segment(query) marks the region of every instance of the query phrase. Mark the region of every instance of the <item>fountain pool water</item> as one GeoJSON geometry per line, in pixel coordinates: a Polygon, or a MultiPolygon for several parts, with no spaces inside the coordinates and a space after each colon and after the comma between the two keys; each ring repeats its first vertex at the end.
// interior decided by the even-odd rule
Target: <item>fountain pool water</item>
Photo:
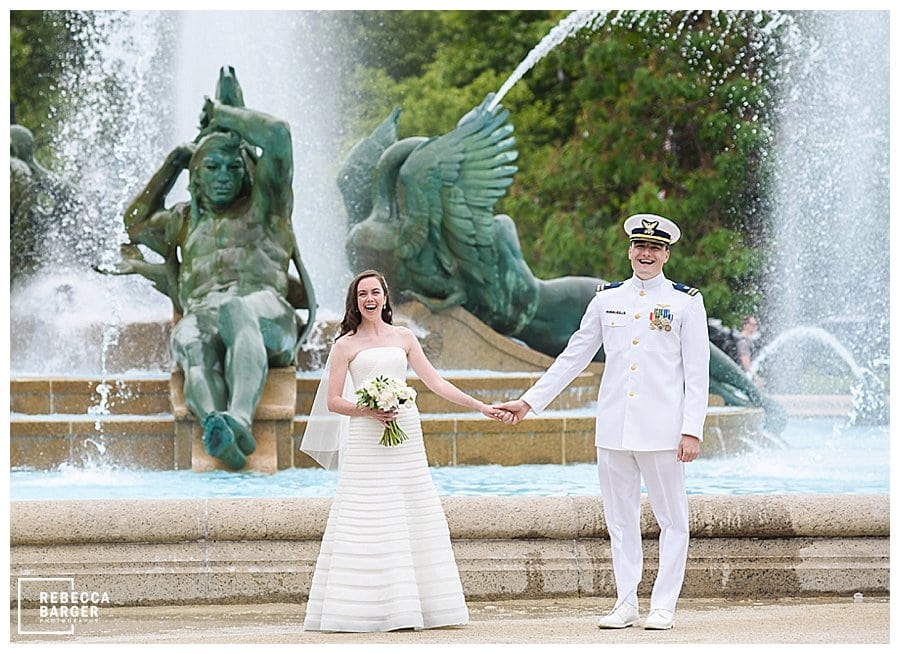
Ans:
{"type": "MultiPolygon", "coordinates": [[[[727,458],[701,459],[687,467],[688,493],[706,495],[836,493],[887,493],[889,489],[888,430],[886,426],[849,426],[832,418],[792,418],[783,433],[784,449],[770,448],[727,458]]],[[[339,474],[316,468],[294,468],[271,474],[218,472],[196,473],[189,471],[149,471],[104,468],[82,469],[65,466],[54,471],[15,470],[11,471],[10,500],[55,500],[64,495],[67,499],[128,499],[330,497],[334,494],[339,474]]],[[[455,496],[497,495],[502,496],[582,496],[599,494],[594,463],[562,465],[472,466],[432,467],[431,472],[439,494],[455,496]]]]}

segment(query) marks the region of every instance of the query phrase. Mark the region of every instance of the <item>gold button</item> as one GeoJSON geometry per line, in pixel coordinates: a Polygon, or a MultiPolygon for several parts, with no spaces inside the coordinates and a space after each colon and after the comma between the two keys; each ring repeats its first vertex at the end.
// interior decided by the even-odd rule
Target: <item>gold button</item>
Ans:
{"type": "Polygon", "coordinates": [[[632,364],[630,368],[633,372],[634,371],[637,369],[637,365],[636,364],[632,364]]]}
{"type": "Polygon", "coordinates": [[[635,392],[631,391],[630,393],[629,391],[629,397],[633,397],[635,396],[635,392]]]}
{"type": "Polygon", "coordinates": [[[646,295],[645,291],[641,290],[639,293],[640,296],[644,296],[646,295]]]}
{"type": "Polygon", "coordinates": [[[636,313],[634,316],[635,319],[640,319],[641,315],[642,314],[636,313]]]}
{"type": "Polygon", "coordinates": [[[633,345],[637,345],[639,342],[639,340],[635,338],[633,341],[632,340],[633,345]]]}

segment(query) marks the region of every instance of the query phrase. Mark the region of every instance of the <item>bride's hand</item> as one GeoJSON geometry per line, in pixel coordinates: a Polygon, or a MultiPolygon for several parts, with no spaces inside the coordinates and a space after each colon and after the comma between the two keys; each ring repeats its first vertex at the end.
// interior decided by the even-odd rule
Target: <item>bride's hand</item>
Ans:
{"type": "Polygon", "coordinates": [[[479,408],[480,412],[485,416],[493,420],[503,421],[504,417],[507,413],[506,411],[499,410],[495,407],[486,404],[482,404],[479,408]]]}
{"type": "Polygon", "coordinates": [[[388,423],[395,421],[398,415],[398,411],[395,409],[388,410],[374,409],[369,410],[370,415],[384,426],[387,427],[388,423]]]}

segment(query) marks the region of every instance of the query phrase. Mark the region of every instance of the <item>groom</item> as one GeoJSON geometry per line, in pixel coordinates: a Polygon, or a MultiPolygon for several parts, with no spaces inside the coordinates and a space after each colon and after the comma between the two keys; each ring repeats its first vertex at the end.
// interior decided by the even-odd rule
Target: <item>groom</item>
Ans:
{"type": "Polygon", "coordinates": [[[599,628],[621,628],[633,626],[639,619],[637,588],[641,580],[643,562],[640,523],[640,496],[642,476],[648,492],[651,508],[660,526],[658,575],[652,589],[649,614],[643,623],[644,629],[671,629],[674,625],[675,606],[683,585],[689,538],[688,509],[683,466],[698,457],[708,401],[710,354],[706,314],[702,297],[696,289],[667,280],[662,271],[681,232],[672,220],[652,214],[638,214],[627,218],[623,226],[630,239],[628,255],[634,273],[630,280],[601,286],[584,313],[580,327],[548,370],[520,399],[495,405],[510,412],[503,420],[514,425],[530,411],[539,414],[591,361],[602,345],[607,355],[597,405],[596,438],[599,477],[618,596],[613,610],[599,621],[599,628]]]}

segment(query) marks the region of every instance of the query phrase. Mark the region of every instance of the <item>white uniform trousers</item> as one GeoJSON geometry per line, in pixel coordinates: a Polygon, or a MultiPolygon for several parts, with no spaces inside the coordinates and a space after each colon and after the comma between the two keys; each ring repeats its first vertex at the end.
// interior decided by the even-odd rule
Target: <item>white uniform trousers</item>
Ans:
{"type": "Polygon", "coordinates": [[[640,522],[641,475],[647,489],[652,510],[661,530],[659,540],[659,569],[652,591],[650,608],[674,611],[683,584],[689,540],[688,506],[685,488],[684,464],[676,459],[676,450],[644,451],[620,450],[598,448],[598,472],[605,518],[610,537],[613,568],[617,590],[617,605],[624,601],[637,608],[637,589],[642,577],[643,556],[640,522]]]}

